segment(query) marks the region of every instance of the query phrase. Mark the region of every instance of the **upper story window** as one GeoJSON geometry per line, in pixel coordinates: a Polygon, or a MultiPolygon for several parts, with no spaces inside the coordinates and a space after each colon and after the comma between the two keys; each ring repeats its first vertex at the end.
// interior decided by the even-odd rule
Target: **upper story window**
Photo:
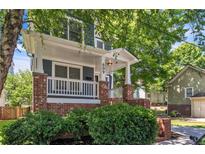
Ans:
{"type": "Polygon", "coordinates": [[[101,39],[97,38],[95,40],[95,47],[99,48],[104,49],[104,43],[101,39]]]}
{"type": "Polygon", "coordinates": [[[186,88],[185,89],[185,98],[189,98],[189,97],[193,96],[194,91],[193,88],[194,87],[188,87],[186,88]]]}
{"type": "Polygon", "coordinates": [[[83,32],[82,26],[82,22],[78,21],[79,20],[69,19],[69,27],[68,36],[69,40],[81,43],[82,41],[82,30],[83,32]]]}

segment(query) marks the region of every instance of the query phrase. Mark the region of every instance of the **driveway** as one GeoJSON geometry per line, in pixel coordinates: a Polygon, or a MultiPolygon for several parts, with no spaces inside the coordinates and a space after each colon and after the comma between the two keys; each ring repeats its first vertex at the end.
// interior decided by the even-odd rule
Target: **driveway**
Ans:
{"type": "Polygon", "coordinates": [[[164,141],[157,143],[157,145],[173,145],[182,144],[180,145],[194,144],[194,143],[191,139],[190,141],[190,136],[195,136],[199,138],[203,136],[205,133],[205,128],[196,128],[192,127],[176,126],[172,126],[172,131],[179,134],[184,135],[176,139],[172,139],[164,141]]]}

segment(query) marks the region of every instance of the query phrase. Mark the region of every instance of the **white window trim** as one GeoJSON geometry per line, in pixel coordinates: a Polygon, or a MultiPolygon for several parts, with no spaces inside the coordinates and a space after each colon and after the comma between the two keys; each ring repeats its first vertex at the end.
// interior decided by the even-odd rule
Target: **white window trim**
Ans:
{"type": "Polygon", "coordinates": [[[68,30],[67,35],[68,40],[70,40],[69,33],[69,21],[72,20],[77,22],[81,24],[81,28],[82,42],[80,43],[85,44],[84,40],[85,38],[84,34],[85,36],[85,34],[83,26],[83,21],[76,19],[72,17],[68,17],[67,32],[68,30]]]}
{"type": "MultiPolygon", "coordinates": [[[[95,37],[95,47],[98,48],[97,45],[97,41],[98,41],[102,42],[103,46],[102,50],[103,49],[105,49],[105,43],[102,39],[95,37]]],[[[99,49],[101,49],[100,47],[99,49]]]]}
{"type": "MultiPolygon", "coordinates": [[[[79,68],[80,70],[80,79],[82,82],[83,78],[83,66],[88,67],[89,67],[93,68],[94,72],[93,80],[94,78],[95,80],[95,73],[96,75],[95,68],[94,66],[81,65],[77,65],[68,63],[56,62],[52,61],[52,77],[55,77],[55,65],[64,66],[68,67],[67,68],[67,79],[70,79],[69,76],[69,67],[75,68],[79,68]]],[[[72,80],[77,80],[80,81],[78,79],[71,79],[72,80]]]]}
{"type": "MultiPolygon", "coordinates": [[[[55,65],[63,66],[67,67],[67,79],[70,79],[69,76],[69,67],[75,68],[79,68],[80,70],[80,80],[82,80],[83,66],[75,65],[66,63],[56,62],[52,62],[52,77],[55,77],[55,65]]],[[[79,80],[77,79],[71,79],[73,80],[79,80]]]]}
{"type": "Polygon", "coordinates": [[[185,90],[185,98],[189,98],[191,97],[187,97],[187,89],[190,88],[192,89],[192,97],[194,94],[194,88],[192,87],[188,87],[184,88],[185,90]]]}

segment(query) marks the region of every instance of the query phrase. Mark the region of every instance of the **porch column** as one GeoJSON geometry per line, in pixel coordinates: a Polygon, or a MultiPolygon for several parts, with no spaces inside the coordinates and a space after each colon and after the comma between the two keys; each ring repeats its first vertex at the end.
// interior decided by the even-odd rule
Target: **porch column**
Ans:
{"type": "Polygon", "coordinates": [[[34,72],[43,73],[44,73],[43,68],[43,57],[42,59],[43,55],[43,46],[41,41],[38,41],[34,44],[36,45],[36,49],[34,57],[34,63],[35,67],[34,72]]]}
{"type": "Polygon", "coordinates": [[[127,62],[126,70],[125,74],[126,72],[125,77],[125,84],[127,84],[131,85],[131,77],[130,68],[130,64],[128,63],[127,62]]]}
{"type": "Polygon", "coordinates": [[[105,66],[106,68],[105,64],[106,66],[105,61],[105,57],[101,57],[100,64],[100,73],[99,88],[99,99],[101,100],[101,104],[105,104],[108,103],[108,83],[106,81],[106,70],[105,66]]]}
{"type": "Polygon", "coordinates": [[[36,111],[44,109],[47,109],[47,74],[33,72],[33,90],[32,111],[36,111]]]}
{"type": "Polygon", "coordinates": [[[123,100],[126,101],[133,100],[133,89],[131,83],[131,76],[130,67],[130,63],[127,63],[125,75],[125,83],[123,87],[123,100]]]}

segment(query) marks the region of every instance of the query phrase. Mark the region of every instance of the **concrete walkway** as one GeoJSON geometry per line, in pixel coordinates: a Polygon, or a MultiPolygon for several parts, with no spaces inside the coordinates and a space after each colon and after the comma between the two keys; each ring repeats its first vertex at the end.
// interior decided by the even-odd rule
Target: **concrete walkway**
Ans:
{"type": "Polygon", "coordinates": [[[176,126],[172,126],[172,131],[176,133],[180,134],[183,136],[176,138],[178,139],[172,139],[164,141],[157,143],[157,145],[171,145],[182,144],[180,145],[194,144],[194,143],[190,138],[190,136],[194,136],[199,138],[203,136],[205,133],[205,128],[198,128],[188,127],[176,126]]]}

